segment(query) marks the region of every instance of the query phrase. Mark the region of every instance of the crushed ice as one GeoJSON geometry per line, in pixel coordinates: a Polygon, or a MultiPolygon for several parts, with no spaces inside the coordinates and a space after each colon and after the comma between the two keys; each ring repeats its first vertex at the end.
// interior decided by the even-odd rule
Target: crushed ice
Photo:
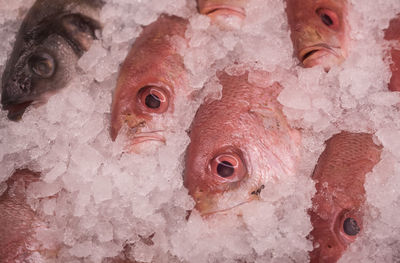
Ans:
{"type": "MultiPolygon", "coordinates": [[[[256,0],[249,1],[246,20],[240,29],[225,30],[213,25],[207,17],[197,14],[195,1],[187,0],[108,0],[100,14],[104,28],[91,48],[79,61],[78,66],[81,70],[69,86],[50,98],[45,105],[30,108],[20,123],[9,122],[4,111],[0,112],[0,182],[4,182],[16,168],[28,168],[42,173],[42,181],[32,184],[28,189],[30,204],[49,223],[49,230],[38,231],[36,238],[51,247],[55,243],[60,246],[59,262],[101,262],[124,254],[128,259],[145,262],[305,262],[313,244],[305,238],[312,228],[306,211],[311,205],[311,198],[315,190],[310,175],[326,139],[341,130],[376,133],[376,141],[384,146],[382,160],[366,178],[367,199],[364,232],[342,257],[341,262],[395,262],[400,260],[400,222],[397,212],[400,208],[400,146],[398,139],[400,134],[399,93],[389,93],[386,88],[390,77],[388,61],[383,59],[387,47],[382,31],[400,9],[398,0],[382,0],[371,3],[366,0],[353,0],[349,16],[352,33],[350,56],[344,64],[333,68],[327,73],[320,67],[306,69],[299,67],[293,57],[284,1],[256,0]],[[303,130],[303,149],[301,166],[298,174],[284,182],[271,182],[261,194],[261,200],[238,207],[241,216],[230,214],[204,219],[193,209],[194,203],[182,185],[183,155],[189,140],[186,131],[202,98],[210,94],[220,94],[221,87],[215,77],[217,71],[226,69],[231,74],[235,74],[235,62],[272,72],[272,77],[284,87],[279,99],[291,124],[303,130]],[[125,154],[121,143],[112,143],[109,134],[111,101],[119,68],[135,38],[139,36],[143,26],[153,23],[161,13],[181,16],[190,20],[186,35],[190,46],[180,50],[190,77],[191,86],[200,99],[193,102],[192,111],[187,111],[187,101],[177,101],[176,111],[172,117],[166,145],[145,153],[125,154]]],[[[34,1],[0,1],[0,32],[3,40],[0,44],[0,71],[2,72],[23,16],[34,1]]],[[[0,194],[5,190],[4,184],[0,184],[0,194]]],[[[40,256],[34,255],[33,262],[39,261],[40,256]]],[[[258,81],[249,74],[250,81],[258,81]]]]}

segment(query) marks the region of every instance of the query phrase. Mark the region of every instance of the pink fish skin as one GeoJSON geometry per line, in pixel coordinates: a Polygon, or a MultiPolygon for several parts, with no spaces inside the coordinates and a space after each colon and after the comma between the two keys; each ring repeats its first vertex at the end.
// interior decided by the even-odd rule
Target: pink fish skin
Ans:
{"type": "Polygon", "coordinates": [[[161,15],[158,20],[145,28],[132,47],[121,68],[113,98],[112,106],[111,127],[111,136],[114,141],[124,123],[127,125],[133,138],[132,145],[138,144],[148,141],[155,141],[166,142],[161,132],[151,129],[153,117],[158,116],[163,116],[173,112],[175,96],[185,96],[190,92],[187,74],[183,62],[183,58],[178,54],[177,45],[174,40],[176,35],[183,39],[187,24],[187,20],[172,16],[161,15]]]}
{"type": "Polygon", "coordinates": [[[394,40],[399,46],[391,49],[390,53],[392,61],[392,63],[390,66],[392,72],[392,76],[389,85],[389,89],[392,91],[400,91],[400,13],[397,17],[391,20],[388,29],[385,30],[385,36],[384,36],[386,40],[394,40]]]}
{"type": "Polygon", "coordinates": [[[211,21],[222,26],[222,27],[229,28],[230,20],[238,20],[240,24],[246,16],[245,9],[246,6],[249,1],[247,0],[197,0],[198,7],[199,13],[206,15],[210,17],[211,21]]]}
{"type": "Polygon", "coordinates": [[[322,65],[327,72],[333,66],[342,63],[348,55],[349,27],[347,20],[348,4],[346,0],[286,0],[287,6],[286,10],[291,33],[291,37],[293,44],[295,55],[304,67],[313,67],[317,65],[322,65]]]}
{"type": "MultiPolygon", "coordinates": [[[[259,87],[248,82],[248,73],[238,76],[231,76],[221,71],[218,77],[223,87],[221,100],[207,101],[199,107],[191,126],[190,133],[191,142],[187,149],[185,163],[184,184],[195,201],[197,210],[204,215],[225,211],[255,199],[259,198],[260,191],[267,191],[263,184],[269,180],[278,180],[294,173],[299,153],[300,137],[298,131],[290,128],[282,112],[282,108],[276,98],[282,88],[276,83],[268,87],[259,87]]],[[[268,74],[261,73],[261,76],[265,78],[265,84],[269,79],[268,74]]]]}
{"type": "Polygon", "coordinates": [[[314,250],[310,253],[311,263],[323,262],[330,263],[337,262],[350,243],[352,243],[362,231],[363,227],[363,213],[362,208],[365,201],[365,191],[364,187],[365,179],[365,175],[372,170],[375,165],[380,161],[381,147],[373,143],[372,135],[365,133],[358,133],[342,132],[330,138],[326,143],[326,147],[319,159],[313,174],[313,179],[316,184],[316,193],[312,200],[313,207],[309,212],[313,229],[310,234],[314,245],[314,250]]]}
{"type": "Polygon", "coordinates": [[[51,259],[56,257],[56,250],[45,248],[34,238],[35,230],[46,227],[45,224],[26,202],[26,190],[30,183],[37,182],[40,178],[40,174],[25,169],[23,170],[17,170],[6,182],[8,186],[7,190],[0,196],[0,262],[30,262],[30,258],[34,253],[38,253],[43,257],[47,259],[51,259]]]}

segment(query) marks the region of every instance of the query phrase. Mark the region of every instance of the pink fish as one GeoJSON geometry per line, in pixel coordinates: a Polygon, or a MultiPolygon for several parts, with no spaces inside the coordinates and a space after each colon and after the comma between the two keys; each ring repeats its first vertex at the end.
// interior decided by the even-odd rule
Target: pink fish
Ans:
{"type": "Polygon", "coordinates": [[[385,30],[385,39],[388,40],[394,40],[399,46],[396,47],[391,49],[391,58],[393,63],[391,65],[392,76],[389,85],[389,89],[392,91],[400,91],[400,13],[396,18],[390,21],[390,24],[387,30],[385,30]]]}
{"type": "Polygon", "coordinates": [[[182,57],[178,53],[175,35],[183,39],[187,23],[184,19],[172,16],[161,15],[157,21],[146,27],[139,38],[137,39],[124,62],[121,69],[113,99],[112,106],[111,129],[111,136],[114,141],[124,124],[129,128],[129,135],[132,139],[131,143],[132,147],[138,144],[150,141],[165,142],[163,131],[168,128],[161,125],[156,125],[153,119],[157,117],[163,117],[170,116],[174,110],[174,104],[176,96],[188,96],[190,90],[187,76],[182,57]]]}
{"type": "Polygon", "coordinates": [[[287,13],[295,55],[304,67],[313,67],[317,65],[322,65],[327,70],[334,65],[337,65],[344,61],[348,54],[349,26],[346,19],[347,15],[348,4],[346,0],[287,0],[287,13]]]}
{"type": "Polygon", "coordinates": [[[54,250],[42,247],[41,243],[36,240],[34,235],[36,230],[43,228],[47,228],[45,224],[26,202],[26,190],[30,183],[38,181],[41,175],[28,170],[17,170],[6,183],[8,188],[0,197],[0,262],[32,262],[28,259],[33,255],[38,253],[43,257],[48,259],[55,258],[56,254],[56,248],[54,250]]]}
{"type": "Polygon", "coordinates": [[[231,27],[230,24],[237,22],[241,23],[246,16],[245,11],[246,4],[248,3],[248,0],[197,0],[198,5],[198,9],[200,13],[206,15],[211,18],[214,23],[222,25],[224,27],[231,27]]]}
{"type": "MultiPolygon", "coordinates": [[[[218,76],[223,89],[221,99],[207,102],[200,106],[192,123],[190,134],[191,141],[186,153],[186,164],[184,176],[184,184],[195,201],[197,210],[204,215],[227,210],[258,198],[260,193],[264,188],[264,183],[270,180],[274,180],[294,174],[296,164],[299,152],[300,137],[298,131],[290,128],[282,112],[282,108],[276,98],[282,88],[276,83],[268,87],[260,87],[248,82],[248,73],[238,76],[231,76],[222,72],[218,76]]],[[[268,83],[268,74],[260,73],[264,83],[268,83]]]]}
{"type": "Polygon", "coordinates": [[[326,148],[319,159],[313,175],[313,179],[316,183],[316,193],[312,200],[313,208],[309,211],[313,228],[311,234],[314,246],[314,250],[310,253],[311,263],[324,262],[328,263],[337,262],[350,243],[352,243],[362,231],[363,225],[363,214],[362,207],[365,201],[365,190],[364,188],[365,176],[380,161],[381,147],[375,145],[370,134],[362,133],[356,133],[342,132],[335,135],[326,142],[326,148]]]}

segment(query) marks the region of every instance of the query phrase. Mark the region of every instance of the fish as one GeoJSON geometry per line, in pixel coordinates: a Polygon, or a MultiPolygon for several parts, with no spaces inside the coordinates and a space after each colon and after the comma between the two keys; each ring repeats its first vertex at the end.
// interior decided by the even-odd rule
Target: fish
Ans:
{"type": "Polygon", "coordinates": [[[390,51],[390,55],[392,62],[390,66],[391,72],[392,70],[392,75],[389,84],[389,90],[394,91],[400,91],[400,14],[398,14],[397,17],[391,20],[388,28],[385,30],[384,35],[384,39],[387,40],[394,41],[397,45],[396,47],[392,47],[390,51]]]}
{"type": "MultiPolygon", "coordinates": [[[[269,191],[265,187],[266,183],[282,179],[295,173],[299,154],[299,146],[301,142],[300,132],[290,127],[282,111],[282,107],[276,99],[282,87],[277,82],[267,87],[248,82],[249,71],[238,76],[232,76],[223,71],[218,73],[219,82],[223,86],[221,99],[217,100],[207,99],[199,108],[195,115],[189,131],[190,143],[186,150],[184,174],[183,173],[184,185],[196,203],[195,208],[204,216],[227,211],[254,200],[259,200],[261,191],[269,191]]],[[[269,73],[252,71],[262,83],[269,83],[269,73]]]]}
{"type": "Polygon", "coordinates": [[[310,233],[314,248],[310,253],[311,263],[315,262],[324,262],[328,263],[337,262],[343,253],[347,248],[363,231],[363,212],[362,208],[365,202],[365,175],[372,170],[375,165],[380,161],[382,147],[375,144],[371,134],[365,133],[352,133],[343,131],[343,132],[336,134],[326,141],[326,148],[320,156],[311,179],[315,180],[316,193],[312,199],[312,207],[309,212],[311,221],[313,228],[310,233]]]}
{"type": "Polygon", "coordinates": [[[348,10],[348,5],[347,0],[305,0],[301,1],[295,0],[286,0],[287,5],[286,10],[295,55],[298,59],[303,67],[309,68],[320,65],[327,71],[333,66],[341,64],[348,55],[349,37],[350,28],[347,20],[348,10]]]}
{"type": "Polygon", "coordinates": [[[27,13],[17,34],[13,50],[7,62],[2,77],[1,103],[4,110],[8,111],[8,120],[19,121],[31,103],[43,104],[50,95],[66,86],[76,72],[75,68],[78,60],[90,47],[96,36],[95,31],[101,29],[101,25],[99,21],[99,15],[103,2],[99,0],[37,0],[27,13]]]}
{"type": "Polygon", "coordinates": [[[184,35],[188,24],[185,19],[174,16],[161,15],[155,22],[147,26],[136,40],[123,63],[119,73],[111,107],[111,124],[110,135],[114,142],[122,129],[125,125],[128,129],[130,151],[140,148],[140,144],[151,142],[162,144],[166,142],[164,133],[169,127],[164,118],[173,118],[174,104],[178,98],[189,99],[190,88],[187,70],[185,68],[183,58],[179,53],[179,45],[187,45],[184,35]]]}
{"type": "Polygon", "coordinates": [[[206,15],[210,18],[212,22],[219,25],[223,28],[228,29],[233,28],[238,26],[236,25],[241,25],[246,16],[245,10],[248,0],[197,0],[197,4],[198,10],[200,14],[206,15]]]}
{"type": "Polygon", "coordinates": [[[27,203],[26,191],[29,185],[40,180],[40,173],[34,172],[27,169],[16,170],[13,175],[6,181],[8,187],[4,193],[0,195],[0,262],[31,262],[31,256],[39,254],[44,258],[49,259],[55,259],[58,247],[55,243],[53,248],[47,244],[45,248],[35,237],[35,231],[41,229],[47,229],[47,225],[27,203]]]}

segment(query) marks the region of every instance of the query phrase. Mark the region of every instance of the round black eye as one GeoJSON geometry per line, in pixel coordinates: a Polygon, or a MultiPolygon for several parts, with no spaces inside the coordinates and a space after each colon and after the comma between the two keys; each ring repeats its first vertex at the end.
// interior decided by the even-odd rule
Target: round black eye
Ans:
{"type": "Polygon", "coordinates": [[[233,175],[235,169],[233,165],[229,162],[227,161],[223,161],[219,163],[217,167],[217,171],[218,175],[224,178],[225,178],[229,177],[233,175]]]}
{"type": "Polygon", "coordinates": [[[34,74],[42,78],[49,78],[54,74],[55,68],[55,63],[53,57],[48,54],[48,53],[41,52],[35,54],[30,57],[28,62],[31,70],[34,74]]]}
{"type": "Polygon", "coordinates": [[[323,24],[330,28],[335,30],[339,29],[339,18],[338,14],[334,11],[326,8],[320,8],[316,10],[316,13],[320,18],[323,24]]]}
{"type": "Polygon", "coordinates": [[[150,108],[153,109],[158,109],[160,107],[161,103],[161,101],[159,97],[154,94],[151,93],[147,95],[145,99],[145,105],[150,108]]]}
{"type": "Polygon", "coordinates": [[[321,17],[322,22],[326,25],[329,26],[333,25],[333,21],[330,16],[326,14],[322,14],[321,17]]]}
{"type": "Polygon", "coordinates": [[[360,228],[357,223],[356,220],[350,217],[348,218],[346,218],[343,223],[343,229],[346,234],[350,236],[354,236],[358,234],[360,230],[360,228]]]}

